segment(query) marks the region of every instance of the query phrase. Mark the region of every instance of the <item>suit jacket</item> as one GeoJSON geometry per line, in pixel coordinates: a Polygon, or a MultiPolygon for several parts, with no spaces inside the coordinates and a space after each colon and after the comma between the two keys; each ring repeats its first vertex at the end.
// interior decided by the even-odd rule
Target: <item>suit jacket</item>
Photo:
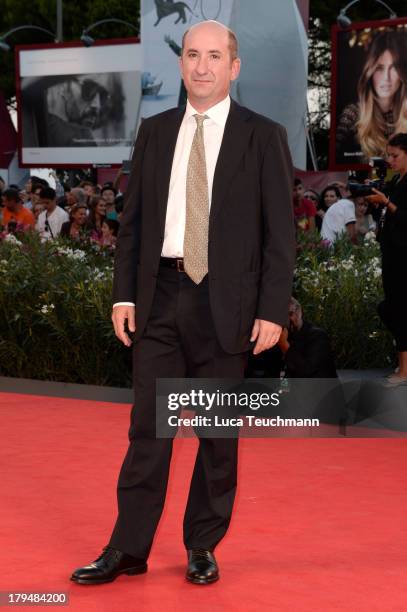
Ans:
{"type": "MultiPolygon", "coordinates": [[[[215,170],[209,224],[208,253],[208,274],[210,305],[219,342],[227,353],[240,353],[250,348],[250,335],[254,319],[259,318],[286,325],[295,256],[295,244],[292,199],[293,171],[285,130],[282,126],[232,101],[215,170]]],[[[152,304],[163,243],[167,203],[173,156],[179,129],[185,112],[185,107],[169,110],[143,121],[138,132],[116,249],[113,291],[113,302],[128,301],[136,303],[136,342],[144,330],[152,304]]]]}

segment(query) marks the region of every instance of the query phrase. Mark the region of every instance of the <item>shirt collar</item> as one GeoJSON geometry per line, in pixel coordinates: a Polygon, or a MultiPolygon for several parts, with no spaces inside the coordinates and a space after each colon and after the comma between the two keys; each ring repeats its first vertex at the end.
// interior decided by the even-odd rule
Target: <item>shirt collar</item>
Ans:
{"type": "MultiPolygon", "coordinates": [[[[231,104],[231,100],[229,94],[227,97],[218,103],[207,110],[204,114],[208,116],[212,121],[224,129],[229,112],[231,104]]],[[[194,114],[202,114],[195,110],[188,100],[186,105],[185,118],[187,120],[192,119],[194,114]]]]}

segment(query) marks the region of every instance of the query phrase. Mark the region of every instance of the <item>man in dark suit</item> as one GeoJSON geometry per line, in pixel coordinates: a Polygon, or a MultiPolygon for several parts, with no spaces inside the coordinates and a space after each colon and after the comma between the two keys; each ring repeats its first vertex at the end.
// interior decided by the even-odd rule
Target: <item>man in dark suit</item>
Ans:
{"type": "MultiPolygon", "coordinates": [[[[287,317],[295,255],[292,203],[292,166],[284,127],[239,105],[229,98],[230,83],[238,77],[240,66],[235,35],[223,25],[210,21],[194,25],[184,36],[180,66],[188,97],[187,107],[173,109],[143,121],[138,134],[115,257],[113,322],[117,337],[128,347],[133,341],[135,398],[129,432],[130,444],[118,479],[118,517],[108,546],[95,562],[74,572],[72,579],[86,585],[114,580],[120,573],[135,574],[147,571],[147,559],[164,503],[173,440],[155,436],[156,378],[242,378],[250,348],[256,354],[276,344],[287,317]]],[[[184,542],[188,556],[187,580],[200,585],[216,581],[220,575],[213,551],[228,529],[236,490],[237,464],[237,438],[214,439],[206,437],[200,439],[184,520],[184,542]]]]}

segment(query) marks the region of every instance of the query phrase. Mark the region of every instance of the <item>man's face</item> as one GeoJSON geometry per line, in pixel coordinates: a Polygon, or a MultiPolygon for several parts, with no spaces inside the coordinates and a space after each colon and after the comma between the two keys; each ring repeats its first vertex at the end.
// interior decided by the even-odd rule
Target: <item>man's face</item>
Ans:
{"type": "Polygon", "coordinates": [[[66,193],[66,198],[67,204],[69,207],[74,205],[76,202],[76,198],[74,194],[70,191],[66,193]]]}
{"type": "Polygon", "coordinates": [[[65,107],[66,114],[69,121],[92,129],[98,126],[103,104],[103,98],[108,94],[103,88],[93,81],[89,79],[85,79],[81,81],[71,81],[67,84],[64,95],[65,107]]]}
{"type": "Polygon", "coordinates": [[[213,106],[225,98],[229,93],[231,81],[236,79],[240,70],[240,59],[232,60],[229,47],[229,38],[227,30],[217,24],[206,23],[193,27],[186,37],[183,53],[180,59],[180,69],[189,100],[199,110],[203,107],[207,109],[213,106]]]}
{"type": "Polygon", "coordinates": [[[113,190],[107,189],[104,192],[103,190],[102,198],[105,200],[106,204],[113,204],[115,199],[115,194],[113,190]]]}
{"type": "Polygon", "coordinates": [[[40,198],[39,203],[40,204],[42,205],[44,209],[48,211],[53,209],[54,208],[56,203],[55,200],[44,198],[40,198]]]}
{"type": "Polygon", "coordinates": [[[31,192],[32,186],[32,182],[30,178],[26,183],[25,185],[25,189],[28,194],[31,192]]]}
{"type": "Polygon", "coordinates": [[[293,192],[293,194],[294,200],[299,201],[304,197],[304,188],[302,184],[298,184],[300,185],[294,185],[293,192]]]}
{"type": "Polygon", "coordinates": [[[15,211],[18,205],[18,204],[19,203],[14,200],[10,200],[4,196],[2,196],[2,203],[6,208],[12,212],[15,211]]]}

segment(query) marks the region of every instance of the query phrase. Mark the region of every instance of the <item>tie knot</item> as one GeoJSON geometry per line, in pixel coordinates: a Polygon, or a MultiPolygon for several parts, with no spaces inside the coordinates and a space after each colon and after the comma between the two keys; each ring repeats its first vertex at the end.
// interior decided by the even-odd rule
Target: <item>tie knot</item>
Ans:
{"type": "Polygon", "coordinates": [[[197,123],[197,127],[202,129],[204,120],[210,118],[206,115],[204,115],[194,114],[194,117],[197,123]]]}

